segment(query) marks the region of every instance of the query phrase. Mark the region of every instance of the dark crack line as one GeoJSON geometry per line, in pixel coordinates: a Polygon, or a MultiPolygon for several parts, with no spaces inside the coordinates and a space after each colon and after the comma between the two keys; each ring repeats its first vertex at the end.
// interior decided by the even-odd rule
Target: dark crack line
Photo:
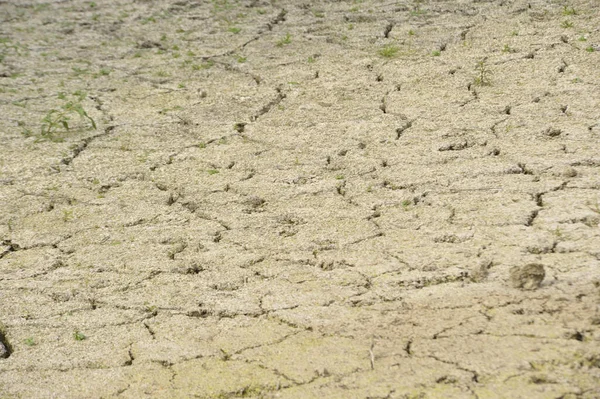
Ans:
{"type": "Polygon", "coordinates": [[[112,133],[116,126],[110,126],[106,127],[104,132],[87,138],[82,140],[72,151],[71,156],[61,159],[61,163],[68,166],[87,148],[90,143],[98,138],[106,136],[112,133]]]}
{"type": "Polygon", "coordinates": [[[279,104],[286,98],[286,94],[284,93],[283,92],[281,88],[276,88],[277,94],[277,96],[272,100],[261,108],[257,113],[250,118],[251,122],[255,122],[259,119],[258,118],[267,113],[275,106],[279,104]]]}

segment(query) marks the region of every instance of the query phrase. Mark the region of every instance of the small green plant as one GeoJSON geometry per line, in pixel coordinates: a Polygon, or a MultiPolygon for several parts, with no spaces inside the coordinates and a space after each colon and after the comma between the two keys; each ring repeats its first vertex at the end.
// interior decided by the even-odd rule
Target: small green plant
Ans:
{"type": "Polygon", "coordinates": [[[487,64],[485,59],[477,62],[475,69],[476,73],[476,76],[474,80],[475,85],[480,86],[487,86],[491,85],[491,80],[490,80],[492,72],[487,64]]]}
{"type": "Polygon", "coordinates": [[[403,200],[401,204],[402,206],[405,211],[408,210],[409,206],[413,203],[409,200],[403,200]]]}
{"type": "Polygon", "coordinates": [[[382,56],[387,58],[391,58],[395,56],[398,53],[399,49],[398,47],[392,44],[389,44],[380,49],[378,53],[382,56]]]}
{"type": "Polygon", "coordinates": [[[511,36],[518,36],[519,34],[520,33],[516,30],[514,30],[511,32],[511,36]]]}
{"type": "Polygon", "coordinates": [[[75,330],[73,336],[76,341],[82,341],[86,339],[87,338],[84,334],[77,330],[75,330]]]}
{"type": "Polygon", "coordinates": [[[24,343],[29,346],[33,346],[37,345],[37,344],[34,339],[35,338],[29,337],[24,340],[24,343]]]}
{"type": "Polygon", "coordinates": [[[211,169],[207,170],[207,173],[210,175],[218,174],[219,172],[218,170],[214,169],[211,169]]]}
{"type": "Polygon", "coordinates": [[[210,60],[207,60],[209,61],[199,64],[192,65],[192,69],[195,70],[202,70],[209,69],[214,65],[214,61],[210,60]]]}
{"type": "Polygon", "coordinates": [[[502,50],[503,53],[515,53],[516,51],[516,50],[512,48],[507,44],[505,44],[502,50]]]}
{"type": "Polygon", "coordinates": [[[432,52],[432,55],[435,56],[440,56],[441,54],[442,53],[438,50],[436,50],[432,52]]]}
{"type": "Polygon", "coordinates": [[[413,29],[411,29],[408,31],[408,35],[411,36],[415,36],[416,33],[415,32],[413,29]]]}
{"type": "Polygon", "coordinates": [[[586,49],[587,52],[594,52],[595,50],[595,48],[591,46],[588,46],[586,49]]]}
{"type": "Polygon", "coordinates": [[[343,180],[345,178],[344,175],[343,175],[339,174],[341,175],[337,175],[334,177],[338,180],[343,180]]]}
{"type": "Polygon", "coordinates": [[[289,45],[291,42],[291,35],[288,33],[286,33],[286,36],[285,36],[280,40],[276,43],[277,47],[282,47],[285,45],[289,45]]]}
{"type": "Polygon", "coordinates": [[[563,12],[561,13],[565,16],[572,15],[577,15],[577,11],[572,7],[569,7],[565,5],[563,8],[563,12]]]}
{"type": "Polygon", "coordinates": [[[311,56],[309,56],[307,61],[308,63],[312,63],[316,62],[316,61],[315,57],[311,56]]]}
{"type": "Polygon", "coordinates": [[[574,27],[574,23],[572,21],[566,20],[562,22],[561,25],[562,28],[572,28],[574,27]]]}
{"type": "Polygon", "coordinates": [[[323,12],[315,10],[313,10],[313,15],[317,18],[324,18],[325,16],[325,14],[323,12]]]}
{"type": "Polygon", "coordinates": [[[62,220],[65,222],[68,222],[74,219],[74,211],[72,210],[63,210],[62,220]]]}
{"type": "Polygon", "coordinates": [[[85,69],[77,67],[72,67],[72,69],[76,76],[87,74],[90,71],[87,69],[85,69]]]}
{"type": "Polygon", "coordinates": [[[69,101],[59,109],[52,109],[46,114],[42,120],[41,133],[42,138],[48,139],[52,140],[57,132],[62,129],[68,132],[70,128],[69,123],[73,115],[79,115],[81,119],[90,123],[90,124],[93,129],[97,129],[96,123],[87,113],[81,104],[78,102],[69,101]]]}
{"type": "Polygon", "coordinates": [[[577,40],[581,42],[583,42],[587,41],[587,38],[583,36],[580,36],[577,40]]]}
{"type": "Polygon", "coordinates": [[[237,58],[237,62],[240,63],[245,63],[247,61],[247,57],[239,56],[237,58]]]}
{"type": "Polygon", "coordinates": [[[237,27],[231,27],[227,30],[230,32],[234,34],[239,34],[241,32],[241,28],[237,27]]]}

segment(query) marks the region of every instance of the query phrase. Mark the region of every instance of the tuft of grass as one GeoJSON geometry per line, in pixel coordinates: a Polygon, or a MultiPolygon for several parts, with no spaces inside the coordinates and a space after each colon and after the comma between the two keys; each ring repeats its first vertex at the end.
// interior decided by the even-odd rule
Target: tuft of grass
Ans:
{"type": "Polygon", "coordinates": [[[69,131],[70,127],[69,122],[73,116],[78,115],[83,120],[89,122],[93,129],[97,129],[95,121],[87,113],[80,102],[69,101],[60,108],[62,109],[53,109],[47,112],[47,113],[42,120],[41,133],[41,138],[53,140],[55,134],[61,130],[69,131]]]}
{"type": "Polygon", "coordinates": [[[441,55],[441,51],[437,50],[436,50],[432,52],[432,55],[435,56],[439,56],[441,55]]]}
{"type": "Polygon", "coordinates": [[[476,76],[474,80],[474,84],[478,86],[487,86],[491,85],[491,78],[492,72],[487,64],[485,59],[477,62],[476,67],[475,65],[476,76]]]}
{"type": "Polygon", "coordinates": [[[502,50],[503,53],[513,53],[516,51],[512,48],[507,44],[505,44],[502,50]]]}
{"type": "Polygon", "coordinates": [[[76,341],[82,341],[88,338],[84,335],[84,334],[77,330],[75,330],[73,336],[76,341]]]}
{"type": "Polygon", "coordinates": [[[237,27],[231,27],[227,30],[230,32],[234,34],[239,34],[241,32],[241,28],[237,27]]]}
{"type": "Polygon", "coordinates": [[[574,23],[573,22],[568,20],[563,20],[565,21],[561,22],[561,27],[564,28],[572,28],[574,27],[574,23]]]}
{"type": "Polygon", "coordinates": [[[213,65],[214,67],[214,61],[210,60],[206,61],[208,62],[202,62],[204,63],[192,65],[192,69],[195,70],[201,70],[210,69],[213,65]]]}
{"type": "Polygon", "coordinates": [[[24,343],[29,346],[33,346],[37,345],[37,344],[34,339],[35,338],[29,337],[24,340],[24,343]]]}
{"type": "Polygon", "coordinates": [[[577,15],[577,11],[572,7],[569,7],[565,5],[563,8],[563,10],[562,14],[565,16],[573,15],[577,15]]]}
{"type": "Polygon", "coordinates": [[[590,53],[595,51],[595,48],[591,46],[588,46],[586,49],[587,52],[591,52],[590,53]]]}
{"type": "Polygon", "coordinates": [[[392,58],[396,56],[399,50],[400,49],[396,46],[392,44],[388,44],[378,51],[378,54],[384,57],[388,58],[392,58]]]}
{"type": "Polygon", "coordinates": [[[291,35],[288,33],[286,33],[286,36],[285,36],[280,40],[276,43],[277,47],[283,47],[284,45],[288,45],[292,42],[291,39],[291,35]]]}
{"type": "Polygon", "coordinates": [[[218,170],[214,169],[211,169],[207,170],[207,173],[210,175],[218,174],[219,172],[218,170]]]}

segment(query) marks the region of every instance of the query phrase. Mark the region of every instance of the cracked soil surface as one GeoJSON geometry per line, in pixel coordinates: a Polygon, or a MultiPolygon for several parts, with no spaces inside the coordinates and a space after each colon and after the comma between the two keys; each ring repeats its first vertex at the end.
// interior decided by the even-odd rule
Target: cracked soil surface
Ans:
{"type": "Polygon", "coordinates": [[[600,3],[596,0],[366,0],[362,1],[232,0],[100,0],[0,1],[0,398],[600,398],[600,3]]]}

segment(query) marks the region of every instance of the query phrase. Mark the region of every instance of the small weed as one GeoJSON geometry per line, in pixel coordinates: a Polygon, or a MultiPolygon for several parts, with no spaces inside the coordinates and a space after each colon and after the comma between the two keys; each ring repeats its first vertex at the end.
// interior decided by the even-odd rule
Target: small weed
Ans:
{"type": "Polygon", "coordinates": [[[237,58],[237,62],[240,63],[245,63],[247,61],[247,57],[239,56],[237,58]]]}
{"type": "Polygon", "coordinates": [[[219,172],[218,170],[214,169],[211,169],[207,170],[207,173],[210,175],[218,174],[219,172]]]}
{"type": "Polygon", "coordinates": [[[292,42],[291,40],[291,36],[288,32],[285,37],[284,37],[276,43],[277,47],[283,47],[284,45],[288,45],[292,42]]]}
{"type": "Polygon", "coordinates": [[[568,20],[566,20],[562,22],[560,26],[563,28],[573,28],[574,26],[573,22],[568,20]]]}
{"type": "Polygon", "coordinates": [[[520,33],[516,30],[514,30],[511,32],[511,36],[518,36],[519,34],[520,33]]]}
{"type": "Polygon", "coordinates": [[[63,214],[62,219],[64,222],[68,222],[73,220],[74,218],[74,211],[72,210],[63,210],[63,214]]]}
{"type": "Polygon", "coordinates": [[[35,338],[29,337],[24,340],[24,343],[29,346],[33,346],[37,345],[37,344],[34,339],[35,338]]]}
{"type": "Polygon", "coordinates": [[[316,62],[316,60],[313,56],[309,56],[307,61],[308,63],[312,63],[316,62]]]}
{"type": "Polygon", "coordinates": [[[441,54],[442,53],[438,50],[436,50],[432,52],[432,55],[435,56],[440,56],[441,54]]]}
{"type": "Polygon", "coordinates": [[[186,87],[184,83],[180,83],[177,85],[179,86],[177,87],[182,89],[186,87]]]}
{"type": "Polygon", "coordinates": [[[207,60],[209,61],[199,64],[192,65],[192,69],[197,71],[198,70],[203,70],[210,69],[213,65],[214,67],[214,61],[210,60],[207,60]]]}
{"type": "Polygon", "coordinates": [[[595,50],[595,48],[591,46],[588,46],[586,49],[587,52],[594,52],[595,50]]]}
{"type": "Polygon", "coordinates": [[[96,123],[87,113],[79,102],[68,101],[60,110],[53,109],[48,112],[42,120],[41,135],[44,138],[52,140],[55,133],[59,131],[62,128],[67,131],[69,130],[69,122],[73,114],[74,115],[79,115],[81,119],[88,121],[93,129],[97,129],[96,123]]]}
{"type": "Polygon", "coordinates": [[[205,142],[201,142],[197,144],[197,147],[201,149],[203,149],[207,147],[207,144],[205,142]]]}
{"type": "Polygon", "coordinates": [[[87,338],[84,334],[77,330],[75,330],[73,336],[76,341],[82,341],[86,339],[87,338]]]}
{"type": "Polygon", "coordinates": [[[234,34],[239,34],[241,32],[241,28],[237,27],[232,27],[228,29],[228,31],[234,34]]]}
{"type": "Polygon", "coordinates": [[[587,38],[583,36],[580,36],[577,40],[581,42],[583,42],[587,41],[587,38]]]}
{"type": "Polygon", "coordinates": [[[313,10],[313,15],[317,18],[324,18],[325,16],[325,14],[323,12],[319,11],[313,10]]]}
{"type": "Polygon", "coordinates": [[[341,175],[337,175],[334,177],[338,180],[343,180],[345,178],[344,175],[343,175],[339,174],[341,175]]]}
{"type": "Polygon", "coordinates": [[[149,22],[156,23],[156,19],[152,16],[151,17],[145,18],[142,19],[141,22],[142,25],[148,24],[149,22]]]}
{"type": "Polygon", "coordinates": [[[77,67],[72,67],[73,72],[74,70],[75,76],[77,76],[86,74],[90,71],[87,69],[85,69],[77,67]]]}
{"type": "Polygon", "coordinates": [[[111,71],[111,70],[103,68],[101,69],[100,69],[97,75],[98,76],[106,76],[110,75],[111,71]]]}
{"type": "Polygon", "coordinates": [[[516,51],[516,50],[512,48],[507,44],[505,44],[502,50],[503,53],[515,53],[516,51]]]}
{"type": "Polygon", "coordinates": [[[405,211],[408,210],[409,206],[413,203],[409,200],[403,200],[401,204],[402,206],[405,211]]]}
{"type": "Polygon", "coordinates": [[[398,53],[399,49],[398,47],[392,44],[389,44],[380,49],[378,53],[382,56],[387,58],[391,58],[395,56],[398,53]]]}
{"type": "Polygon", "coordinates": [[[477,75],[474,80],[475,85],[480,86],[488,86],[492,84],[490,79],[492,72],[487,64],[485,59],[477,62],[475,69],[477,75]]]}
{"type": "Polygon", "coordinates": [[[350,23],[349,25],[348,23],[347,29],[349,30],[353,30],[354,28],[354,24],[350,23]]]}
{"type": "Polygon", "coordinates": [[[572,7],[569,7],[565,5],[563,9],[562,15],[563,14],[564,16],[573,15],[577,15],[577,11],[572,7]]]}
{"type": "Polygon", "coordinates": [[[411,36],[415,36],[416,34],[414,30],[411,29],[408,31],[408,35],[411,36]]]}

